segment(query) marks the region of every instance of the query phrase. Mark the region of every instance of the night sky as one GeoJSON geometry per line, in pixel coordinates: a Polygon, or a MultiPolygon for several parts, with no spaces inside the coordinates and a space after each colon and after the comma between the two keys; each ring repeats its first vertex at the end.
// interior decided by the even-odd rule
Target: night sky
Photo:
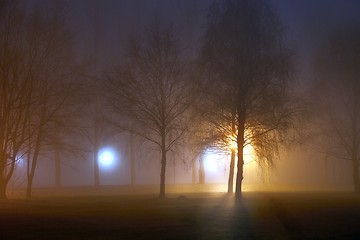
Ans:
{"type": "MultiPolygon", "coordinates": [[[[124,52],[123,47],[127,40],[129,34],[139,31],[145,27],[147,22],[155,15],[159,15],[173,25],[180,39],[184,39],[185,45],[196,53],[199,48],[199,42],[202,36],[206,19],[206,12],[212,1],[208,0],[141,0],[137,1],[125,0],[107,0],[103,1],[89,0],[75,0],[69,2],[69,15],[70,23],[77,34],[80,53],[88,53],[94,50],[95,41],[98,41],[98,54],[105,68],[110,67],[112,63],[117,62],[119,58],[124,52]]],[[[332,30],[346,27],[348,24],[360,23],[360,2],[355,0],[318,0],[312,1],[308,0],[302,1],[272,0],[275,9],[279,14],[287,30],[287,34],[290,42],[295,48],[300,64],[300,76],[305,75],[301,81],[306,81],[308,72],[308,62],[314,47],[320,44],[322,40],[328,38],[332,30]]]]}

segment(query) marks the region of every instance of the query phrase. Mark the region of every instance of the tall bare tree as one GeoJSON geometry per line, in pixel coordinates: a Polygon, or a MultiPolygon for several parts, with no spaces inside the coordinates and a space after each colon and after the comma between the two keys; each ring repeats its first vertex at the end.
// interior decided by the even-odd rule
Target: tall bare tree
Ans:
{"type": "Polygon", "coordinates": [[[67,104],[72,96],[74,84],[69,82],[70,67],[67,55],[70,38],[64,27],[64,21],[59,10],[61,5],[49,4],[50,9],[44,11],[37,9],[32,13],[25,14],[17,4],[17,1],[5,1],[5,6],[2,10],[0,25],[2,34],[0,40],[1,64],[0,62],[1,88],[0,93],[1,103],[0,124],[2,129],[0,135],[2,145],[0,152],[0,174],[1,198],[6,198],[6,186],[12,175],[17,162],[21,158],[27,162],[27,196],[31,196],[31,187],[40,153],[51,145],[56,137],[58,145],[64,130],[69,124],[74,112],[71,104],[67,104]]]}
{"type": "MultiPolygon", "coordinates": [[[[244,147],[251,144],[257,155],[257,162],[262,166],[272,166],[280,144],[284,139],[284,134],[291,124],[291,114],[293,110],[289,104],[289,82],[292,69],[292,63],[291,52],[287,46],[284,37],[284,30],[277,16],[267,0],[221,0],[214,2],[209,11],[201,58],[206,70],[204,86],[204,93],[208,105],[207,109],[211,109],[209,121],[213,126],[215,135],[219,137],[219,142],[225,143],[229,146],[231,141],[235,141],[237,145],[237,156],[236,197],[241,197],[244,164],[243,151],[244,147]]],[[[229,184],[231,184],[234,171],[230,169],[229,184]]],[[[230,165],[234,166],[234,156],[230,165]]],[[[229,185],[229,191],[233,188],[229,185]]]]}
{"type": "Polygon", "coordinates": [[[1,1],[0,26],[0,118],[0,199],[6,198],[6,187],[13,174],[17,161],[21,155],[24,142],[26,141],[25,128],[26,118],[29,114],[29,109],[24,109],[24,107],[29,105],[32,93],[30,84],[24,76],[23,65],[24,63],[23,58],[24,53],[23,44],[23,37],[22,33],[24,29],[24,25],[25,14],[19,7],[16,1],[1,1]]]}
{"type": "Polygon", "coordinates": [[[71,52],[72,35],[65,25],[65,6],[58,2],[52,2],[54,3],[44,4],[40,7],[35,9],[28,21],[26,25],[26,41],[25,45],[27,54],[25,56],[26,62],[25,69],[30,74],[29,80],[32,84],[33,95],[29,107],[30,113],[27,119],[28,133],[27,135],[28,143],[26,154],[27,158],[27,197],[31,197],[32,184],[40,154],[45,150],[64,148],[65,144],[61,141],[64,131],[71,127],[71,120],[75,114],[74,101],[75,93],[77,84],[72,81],[73,77],[71,65],[71,52]]]}
{"type": "Polygon", "coordinates": [[[321,131],[318,136],[322,136],[320,141],[322,150],[328,155],[337,159],[348,160],[351,162],[352,170],[352,180],[355,193],[360,193],[360,178],[359,174],[360,144],[360,26],[354,26],[335,31],[330,37],[328,41],[324,43],[315,57],[314,68],[314,82],[313,89],[314,97],[313,99],[316,104],[315,108],[317,119],[316,129],[321,131]]]}
{"type": "Polygon", "coordinates": [[[190,114],[188,112],[191,102],[191,81],[187,78],[186,71],[186,64],[181,54],[181,50],[177,44],[172,28],[164,25],[157,19],[154,24],[149,27],[143,35],[134,37],[130,42],[127,49],[128,53],[125,63],[108,79],[108,89],[110,96],[109,101],[114,111],[118,114],[118,118],[115,124],[122,129],[127,130],[146,139],[157,146],[161,154],[160,193],[160,198],[165,197],[165,175],[167,160],[167,153],[174,148],[177,143],[182,137],[189,123],[190,114]]]}

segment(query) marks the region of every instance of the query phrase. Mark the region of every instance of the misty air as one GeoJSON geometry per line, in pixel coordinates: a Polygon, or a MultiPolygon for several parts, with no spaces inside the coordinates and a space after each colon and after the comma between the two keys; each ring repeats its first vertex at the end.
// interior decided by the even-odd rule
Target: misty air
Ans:
{"type": "Polygon", "coordinates": [[[360,239],[360,3],[356,0],[286,1],[282,0],[66,0],[0,0],[0,239],[360,239]]]}

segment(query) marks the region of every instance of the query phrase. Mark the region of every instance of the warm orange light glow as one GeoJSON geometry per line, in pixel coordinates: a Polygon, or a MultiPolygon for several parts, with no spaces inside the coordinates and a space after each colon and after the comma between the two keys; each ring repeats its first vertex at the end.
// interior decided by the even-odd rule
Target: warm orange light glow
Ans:
{"type": "Polygon", "coordinates": [[[254,156],[253,158],[254,152],[254,151],[253,147],[249,144],[248,144],[244,147],[243,152],[244,165],[245,164],[247,164],[253,161],[254,161],[254,156]]]}
{"type": "MultiPolygon", "coordinates": [[[[254,161],[254,148],[250,145],[252,144],[247,144],[243,149],[243,154],[244,164],[247,164],[253,161],[254,161]]],[[[229,146],[231,150],[237,150],[238,147],[237,142],[233,137],[229,137],[229,146]]]]}
{"type": "Polygon", "coordinates": [[[231,142],[230,146],[231,150],[236,150],[237,148],[237,142],[235,141],[231,141],[231,142]]]}

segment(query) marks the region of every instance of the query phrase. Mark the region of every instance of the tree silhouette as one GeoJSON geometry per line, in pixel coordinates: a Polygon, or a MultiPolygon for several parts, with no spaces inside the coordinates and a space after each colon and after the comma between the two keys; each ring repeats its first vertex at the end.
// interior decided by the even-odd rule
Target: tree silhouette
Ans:
{"type": "Polygon", "coordinates": [[[24,109],[24,106],[28,106],[31,98],[31,91],[27,79],[22,77],[22,67],[24,50],[22,44],[22,37],[19,33],[23,32],[24,16],[24,12],[17,6],[16,2],[7,1],[3,1],[1,5],[0,22],[0,113],[0,199],[6,198],[6,187],[14,172],[17,162],[19,159],[23,145],[26,140],[25,133],[25,129],[26,118],[29,114],[29,109],[24,109]]]}
{"type": "MultiPolygon", "coordinates": [[[[236,197],[241,197],[243,174],[243,148],[250,144],[255,150],[257,157],[257,161],[260,166],[272,166],[279,147],[285,136],[284,134],[291,125],[291,118],[293,110],[289,103],[290,76],[293,69],[291,53],[284,40],[284,30],[277,16],[267,1],[263,0],[250,1],[246,0],[222,0],[214,2],[209,11],[201,57],[201,62],[205,69],[203,88],[207,106],[206,109],[210,110],[207,115],[209,123],[213,126],[214,134],[217,138],[220,145],[230,146],[232,140],[237,143],[237,156],[236,197]]],[[[234,166],[234,156],[231,160],[231,166],[234,166]]],[[[229,175],[229,186],[233,176],[229,175]]],[[[230,175],[235,171],[230,170],[230,175]]]]}
{"type": "Polygon", "coordinates": [[[127,48],[128,52],[127,58],[125,62],[115,73],[110,76],[108,81],[109,101],[114,111],[119,115],[114,124],[121,129],[124,129],[144,138],[157,146],[161,154],[160,193],[160,198],[165,197],[165,175],[167,160],[167,153],[174,148],[177,143],[183,136],[189,123],[190,114],[188,112],[191,102],[191,83],[186,75],[186,65],[180,50],[175,39],[173,31],[171,27],[163,25],[159,19],[156,19],[143,35],[132,38],[127,48]]]}
{"type": "Polygon", "coordinates": [[[61,141],[66,129],[70,129],[72,119],[75,114],[74,104],[69,104],[73,99],[76,88],[71,77],[71,69],[68,56],[71,36],[65,27],[63,15],[61,13],[61,5],[51,4],[43,6],[26,15],[17,4],[16,1],[7,1],[1,16],[0,26],[2,34],[0,40],[0,81],[1,86],[0,95],[1,103],[0,124],[1,128],[0,138],[2,143],[0,152],[0,178],[1,198],[6,198],[6,185],[11,178],[18,161],[22,158],[27,165],[27,197],[31,196],[32,183],[40,154],[46,150],[50,150],[56,143],[57,147],[65,148],[65,144],[61,141]]]}
{"type": "Polygon", "coordinates": [[[73,101],[77,89],[72,81],[73,79],[70,71],[72,34],[66,29],[64,12],[66,7],[61,4],[45,4],[41,8],[37,8],[30,16],[26,25],[26,50],[29,54],[25,55],[26,63],[25,68],[29,74],[28,78],[32,85],[32,93],[31,105],[29,103],[30,113],[27,119],[27,148],[26,152],[27,166],[27,197],[31,197],[31,188],[39,157],[42,151],[58,148],[57,151],[66,146],[61,140],[66,128],[71,127],[71,118],[75,115],[76,109],[69,106],[74,106],[73,101]]]}
{"type": "Polygon", "coordinates": [[[319,129],[322,137],[320,141],[323,149],[329,155],[338,159],[343,159],[351,161],[352,171],[352,179],[355,192],[360,193],[359,165],[360,129],[360,84],[359,80],[360,72],[360,26],[353,26],[345,29],[334,31],[328,41],[323,44],[315,56],[314,69],[314,80],[313,90],[314,100],[317,104],[313,109],[317,112],[316,129],[319,129]]]}

